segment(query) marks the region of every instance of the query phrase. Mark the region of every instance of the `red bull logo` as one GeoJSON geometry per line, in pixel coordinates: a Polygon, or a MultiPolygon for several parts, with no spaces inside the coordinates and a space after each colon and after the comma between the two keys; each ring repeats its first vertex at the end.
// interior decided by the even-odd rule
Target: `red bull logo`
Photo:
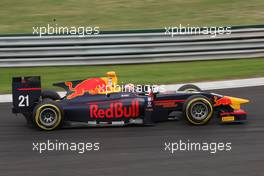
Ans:
{"type": "Polygon", "coordinates": [[[72,99],[77,97],[80,96],[84,95],[86,93],[93,94],[97,94],[101,92],[104,92],[107,86],[104,80],[100,78],[93,78],[85,80],[77,85],[73,88],[72,82],[65,82],[65,85],[68,86],[69,90],[73,92],[73,93],[67,96],[67,99],[72,99]]]}
{"type": "Polygon", "coordinates": [[[100,109],[98,105],[96,104],[91,104],[90,107],[90,117],[93,118],[106,118],[110,119],[115,118],[123,118],[121,117],[130,118],[135,118],[139,116],[139,104],[137,100],[133,100],[130,106],[126,107],[127,106],[124,106],[122,102],[118,102],[112,103],[110,104],[109,108],[105,109],[100,109]]]}
{"type": "Polygon", "coordinates": [[[215,106],[225,105],[223,106],[227,105],[231,105],[232,103],[233,102],[229,99],[231,98],[229,98],[225,96],[217,100],[215,98],[215,102],[214,106],[217,107],[215,106]]]}

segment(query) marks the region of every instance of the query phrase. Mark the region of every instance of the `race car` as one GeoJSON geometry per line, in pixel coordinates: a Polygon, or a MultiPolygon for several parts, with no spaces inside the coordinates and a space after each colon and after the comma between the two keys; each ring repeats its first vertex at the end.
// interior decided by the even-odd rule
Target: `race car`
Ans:
{"type": "Polygon", "coordinates": [[[176,91],[168,91],[152,90],[148,85],[146,90],[144,85],[144,91],[133,90],[134,84],[128,84],[124,86],[119,86],[117,77],[115,71],[107,72],[107,77],[90,78],[83,80],[79,80],[56,83],[54,85],[66,89],[66,95],[61,97],[56,91],[42,90],[40,76],[18,77],[13,78],[12,86],[13,102],[13,113],[19,113],[23,114],[29,124],[32,124],[42,130],[52,130],[68,126],[73,126],[77,123],[87,126],[120,126],[136,124],[139,125],[152,125],[158,122],[178,119],[175,114],[181,113],[183,118],[189,123],[193,125],[205,125],[214,117],[218,118],[221,123],[228,123],[241,122],[245,121],[247,117],[247,113],[239,106],[250,101],[245,99],[204,92],[194,85],[185,85],[176,91]]]}

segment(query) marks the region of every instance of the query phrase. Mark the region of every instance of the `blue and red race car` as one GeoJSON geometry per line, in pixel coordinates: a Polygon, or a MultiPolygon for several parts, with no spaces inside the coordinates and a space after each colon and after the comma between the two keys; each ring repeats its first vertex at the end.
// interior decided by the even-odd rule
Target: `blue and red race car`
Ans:
{"type": "Polygon", "coordinates": [[[225,123],[241,122],[245,121],[247,117],[247,113],[239,107],[241,104],[250,102],[249,100],[210,93],[203,92],[197,87],[193,85],[186,85],[182,87],[177,91],[171,92],[161,91],[154,91],[147,86],[147,90],[143,91],[131,90],[135,88],[131,83],[123,87],[117,84],[118,80],[115,72],[108,72],[106,77],[90,78],[85,80],[81,80],[56,83],[54,85],[64,88],[67,92],[65,96],[61,97],[57,92],[53,91],[42,90],[40,76],[20,77],[13,78],[13,113],[20,113],[24,115],[28,123],[33,124],[37,127],[43,130],[52,130],[77,123],[92,126],[107,126],[136,124],[145,125],[152,125],[157,122],[166,121],[176,119],[175,112],[182,112],[182,115],[187,122],[194,125],[205,125],[214,117],[218,118],[220,122],[225,123]]]}

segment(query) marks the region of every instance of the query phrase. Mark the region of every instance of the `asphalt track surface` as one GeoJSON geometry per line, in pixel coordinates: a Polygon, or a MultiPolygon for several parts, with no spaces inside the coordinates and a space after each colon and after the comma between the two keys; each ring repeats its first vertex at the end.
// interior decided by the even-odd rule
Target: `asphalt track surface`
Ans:
{"type": "Polygon", "coordinates": [[[86,175],[106,176],[131,175],[149,175],[153,176],[158,175],[194,175],[196,176],[233,175],[259,176],[264,175],[264,86],[258,87],[218,90],[214,92],[235,96],[247,98],[251,100],[250,104],[244,107],[249,113],[247,123],[236,125],[219,125],[216,121],[212,121],[209,125],[200,127],[191,126],[182,121],[160,123],[153,127],[129,127],[107,128],[89,128],[65,129],[49,132],[40,131],[26,126],[23,116],[16,116],[10,113],[11,104],[0,104],[0,175],[22,175],[26,176],[59,175],[69,176],[86,175]],[[66,152],[50,151],[40,154],[36,151],[32,151],[33,146],[31,142],[41,142],[49,139],[70,142],[100,142],[100,151],[86,152],[83,155],[76,152],[66,152]],[[211,142],[232,142],[232,150],[228,152],[219,151],[216,153],[192,151],[193,152],[176,152],[172,154],[164,150],[164,142],[177,142],[181,140],[185,141],[189,139],[190,141],[211,142]]]}

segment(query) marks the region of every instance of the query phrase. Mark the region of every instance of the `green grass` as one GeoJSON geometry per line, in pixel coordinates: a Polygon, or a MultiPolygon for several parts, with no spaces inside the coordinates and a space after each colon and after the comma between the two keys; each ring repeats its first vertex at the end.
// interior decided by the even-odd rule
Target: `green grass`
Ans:
{"type": "Polygon", "coordinates": [[[90,77],[105,76],[106,71],[116,71],[119,78],[119,83],[130,83],[144,84],[148,83],[153,84],[164,84],[211,80],[217,80],[239,78],[257,77],[264,76],[264,58],[257,59],[228,60],[218,61],[180,62],[169,63],[151,64],[126,65],[106,66],[80,66],[58,67],[45,67],[23,68],[0,68],[0,93],[11,93],[11,79],[15,76],[25,76],[40,75],[42,79],[42,87],[50,89],[61,90],[52,86],[52,83],[80,79],[85,79],[90,77]]]}
{"type": "Polygon", "coordinates": [[[85,0],[80,0],[76,1],[70,0],[1,0],[0,11],[0,33],[32,33],[32,26],[45,26],[48,24],[57,24],[61,26],[89,26],[94,25],[99,26],[101,30],[108,30],[158,28],[164,28],[164,26],[177,26],[180,24],[194,26],[212,26],[254,24],[264,23],[264,0],[201,0],[168,0],[164,1],[158,0],[95,0],[91,1],[85,0]]]}

